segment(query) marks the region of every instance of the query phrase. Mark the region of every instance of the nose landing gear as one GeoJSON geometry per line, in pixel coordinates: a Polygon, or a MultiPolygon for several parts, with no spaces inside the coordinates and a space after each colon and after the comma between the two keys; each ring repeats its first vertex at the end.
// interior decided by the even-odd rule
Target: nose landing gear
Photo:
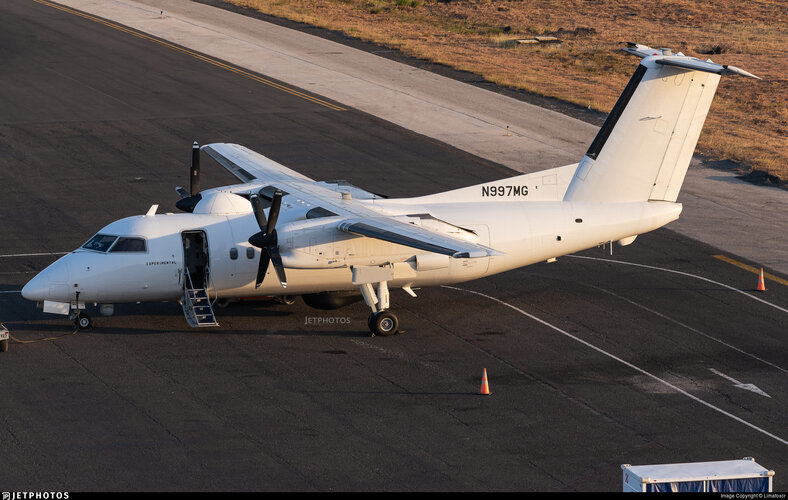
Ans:
{"type": "Polygon", "coordinates": [[[79,296],[81,292],[77,291],[76,293],[75,302],[70,309],[69,313],[69,317],[74,323],[77,328],[82,330],[92,328],[92,320],[88,314],[84,312],[84,306],[80,308],[79,296]]]}
{"type": "Polygon", "coordinates": [[[81,330],[85,330],[92,327],[92,318],[86,313],[78,309],[70,313],[70,318],[74,323],[77,328],[81,330]]]}
{"type": "Polygon", "coordinates": [[[76,322],[77,326],[81,329],[88,329],[92,327],[92,320],[87,314],[81,313],[83,314],[80,314],[76,322]]]}

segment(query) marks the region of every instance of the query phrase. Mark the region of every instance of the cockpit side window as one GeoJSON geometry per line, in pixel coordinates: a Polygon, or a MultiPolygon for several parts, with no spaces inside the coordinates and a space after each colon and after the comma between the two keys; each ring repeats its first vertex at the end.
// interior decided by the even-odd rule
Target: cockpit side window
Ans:
{"type": "Polygon", "coordinates": [[[135,237],[119,237],[117,241],[110,250],[110,252],[146,252],[146,243],[143,238],[135,237]]]}
{"type": "Polygon", "coordinates": [[[102,252],[106,252],[115,241],[118,237],[114,235],[97,234],[83,245],[82,248],[102,252]]]}

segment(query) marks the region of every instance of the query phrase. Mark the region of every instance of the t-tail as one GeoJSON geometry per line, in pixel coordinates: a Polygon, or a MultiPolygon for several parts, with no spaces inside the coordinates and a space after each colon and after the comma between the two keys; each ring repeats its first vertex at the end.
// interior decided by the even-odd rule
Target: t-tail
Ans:
{"type": "Polygon", "coordinates": [[[740,69],[673,53],[667,49],[656,50],[643,45],[631,44],[624,50],[643,59],[577,168],[564,197],[565,202],[632,202],[652,200],[676,201],[719,81],[721,75],[735,74],[759,78],[740,69]]]}

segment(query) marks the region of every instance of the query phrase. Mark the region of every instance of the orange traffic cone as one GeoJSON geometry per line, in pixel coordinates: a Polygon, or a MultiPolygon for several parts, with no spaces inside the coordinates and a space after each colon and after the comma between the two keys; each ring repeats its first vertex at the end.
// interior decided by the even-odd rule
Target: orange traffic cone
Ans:
{"type": "Polygon", "coordinates": [[[491,394],[489,388],[487,377],[486,368],[483,371],[480,392],[481,395],[489,395],[491,394]]]}
{"type": "Polygon", "coordinates": [[[764,277],[763,268],[761,268],[760,271],[758,282],[756,290],[759,291],[766,291],[764,280],[764,277]]]}

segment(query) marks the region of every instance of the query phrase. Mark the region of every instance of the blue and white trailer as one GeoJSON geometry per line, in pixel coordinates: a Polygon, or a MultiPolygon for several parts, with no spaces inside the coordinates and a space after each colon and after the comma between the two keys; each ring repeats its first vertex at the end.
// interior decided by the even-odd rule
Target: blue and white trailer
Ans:
{"type": "Polygon", "coordinates": [[[622,480],[624,492],[772,492],[774,471],[767,469],[755,462],[754,458],[746,457],[739,460],[631,466],[630,464],[621,464],[623,475],[622,480]]]}

